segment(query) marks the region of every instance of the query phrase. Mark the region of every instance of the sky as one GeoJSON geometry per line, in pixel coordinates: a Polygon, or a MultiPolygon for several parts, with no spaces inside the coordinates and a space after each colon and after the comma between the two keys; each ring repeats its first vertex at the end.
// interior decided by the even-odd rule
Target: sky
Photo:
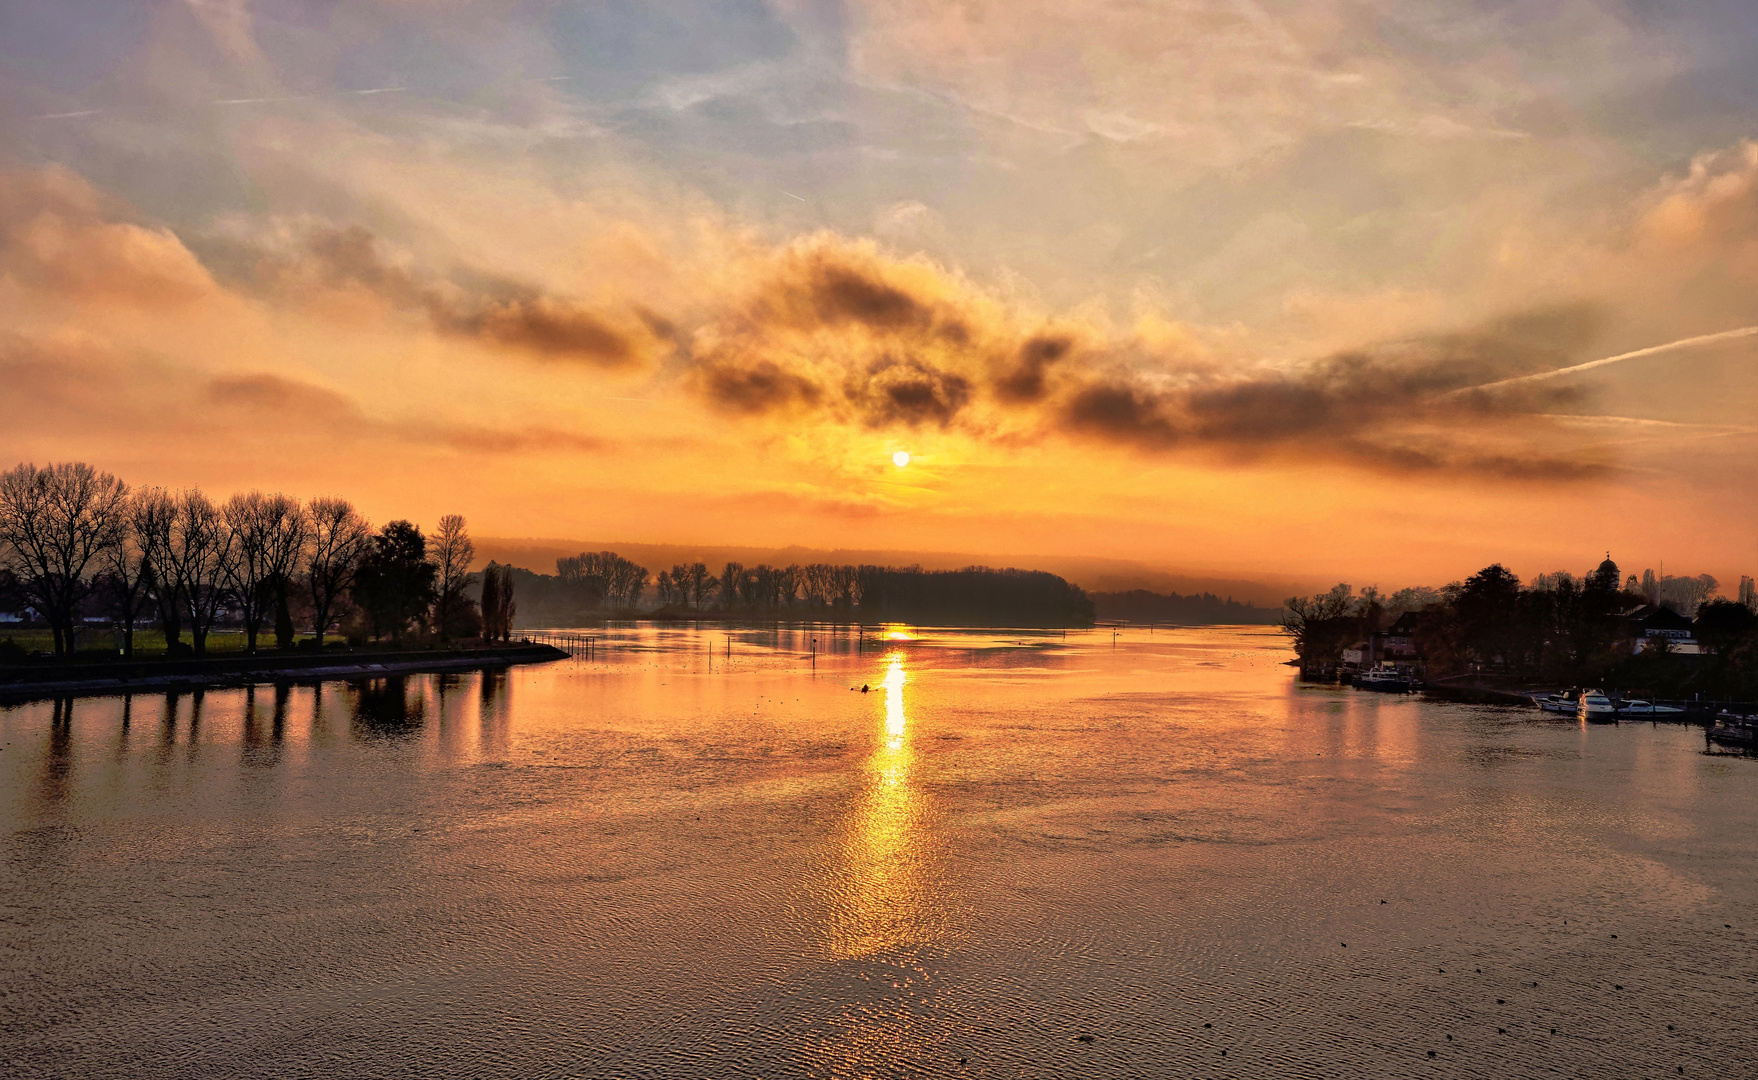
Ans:
{"type": "Polygon", "coordinates": [[[85,0],[10,0],[0,7],[0,461],[87,460],[136,484],[350,496],[375,521],[463,513],[480,536],[969,552],[1004,563],[1051,555],[1119,559],[1211,577],[1438,585],[1500,560],[1522,575],[1590,569],[1608,550],[1626,569],[1715,574],[1729,593],[1758,555],[1758,9],[1745,2],[1090,0],[568,0],[85,0]]]}

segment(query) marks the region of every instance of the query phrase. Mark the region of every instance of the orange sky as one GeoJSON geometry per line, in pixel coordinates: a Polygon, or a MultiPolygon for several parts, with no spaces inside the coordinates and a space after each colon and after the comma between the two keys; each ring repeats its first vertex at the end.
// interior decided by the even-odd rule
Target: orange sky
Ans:
{"type": "Polygon", "coordinates": [[[1758,324],[1758,113],[1691,90],[1748,55],[1752,41],[1568,4],[1528,25],[1355,23],[1350,6],[929,4],[773,5],[580,9],[541,4],[95,4],[85,12],[28,0],[0,35],[0,460],[87,459],[137,484],[347,494],[376,521],[463,512],[480,535],[974,552],[1002,561],[1086,554],[1223,577],[1441,584],[1499,558],[1523,575],[1590,568],[1608,548],[1627,568],[1714,573],[1727,588],[1758,566],[1758,510],[1752,506],[1758,337],[1727,333],[1758,324]],[[1724,335],[1549,379],[1528,376],[1712,333],[1724,335]]]}

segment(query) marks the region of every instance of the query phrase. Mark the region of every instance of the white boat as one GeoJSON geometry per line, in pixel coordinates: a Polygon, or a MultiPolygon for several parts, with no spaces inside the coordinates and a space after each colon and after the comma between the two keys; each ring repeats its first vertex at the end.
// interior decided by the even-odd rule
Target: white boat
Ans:
{"type": "Polygon", "coordinates": [[[1620,715],[1681,715],[1685,710],[1679,707],[1660,705],[1637,699],[1632,699],[1617,703],[1617,710],[1620,715]]]}
{"type": "Polygon", "coordinates": [[[1574,716],[1578,714],[1580,704],[1577,698],[1564,693],[1553,693],[1545,696],[1534,698],[1535,702],[1543,711],[1574,716]]]}
{"type": "Polygon", "coordinates": [[[1613,700],[1601,690],[1585,690],[1580,698],[1577,715],[1581,718],[1593,722],[1616,722],[1619,710],[1613,700]]]}

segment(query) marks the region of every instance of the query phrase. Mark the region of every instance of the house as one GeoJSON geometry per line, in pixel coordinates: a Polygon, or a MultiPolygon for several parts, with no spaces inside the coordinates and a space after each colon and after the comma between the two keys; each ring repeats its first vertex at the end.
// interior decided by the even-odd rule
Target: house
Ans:
{"type": "Polygon", "coordinates": [[[1389,660],[1414,663],[1421,659],[1415,640],[1425,618],[1424,613],[1419,611],[1406,611],[1384,632],[1383,657],[1389,660]]]}
{"type": "Polygon", "coordinates": [[[1370,634],[1367,638],[1357,641],[1341,653],[1341,661],[1358,669],[1385,667],[1407,668],[1419,664],[1421,659],[1415,639],[1423,618],[1422,612],[1404,612],[1388,629],[1370,634]]]}
{"type": "Polygon", "coordinates": [[[1699,654],[1700,648],[1694,638],[1692,620],[1665,606],[1654,604],[1645,604],[1623,613],[1620,617],[1634,637],[1633,652],[1638,654],[1651,645],[1664,641],[1669,651],[1689,655],[1699,654]]]}

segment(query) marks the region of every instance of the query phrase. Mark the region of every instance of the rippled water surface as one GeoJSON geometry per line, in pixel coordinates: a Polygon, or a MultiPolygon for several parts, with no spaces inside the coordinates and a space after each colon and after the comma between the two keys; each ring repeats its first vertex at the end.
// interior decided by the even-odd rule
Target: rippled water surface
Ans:
{"type": "Polygon", "coordinates": [[[495,674],[46,703],[0,710],[0,1073],[19,1076],[1607,1076],[1758,1076],[1758,761],[1705,755],[1701,730],[1667,725],[1576,726],[1529,711],[1444,704],[1295,683],[1281,636],[1264,628],[1042,635],[916,633],[859,648],[846,633],[625,629],[595,658],[495,674]]]}

